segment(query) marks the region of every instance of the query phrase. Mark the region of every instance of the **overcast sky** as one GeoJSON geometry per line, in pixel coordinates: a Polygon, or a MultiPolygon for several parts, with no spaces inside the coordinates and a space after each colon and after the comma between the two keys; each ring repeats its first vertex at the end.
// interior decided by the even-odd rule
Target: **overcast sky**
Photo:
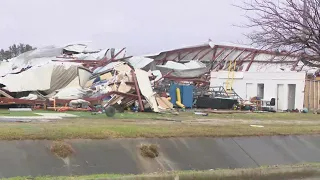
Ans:
{"type": "Polygon", "coordinates": [[[35,46],[54,45],[61,45],[72,42],[77,42],[90,41],[97,47],[101,48],[114,47],[118,48],[127,47],[129,52],[136,54],[142,54],[158,52],[163,50],[204,43],[210,38],[215,42],[230,42],[237,43],[246,41],[243,34],[246,30],[242,28],[238,28],[232,25],[244,22],[245,20],[242,16],[245,12],[231,5],[241,0],[0,0],[0,48],[5,48],[14,43],[28,43],[35,46]]]}

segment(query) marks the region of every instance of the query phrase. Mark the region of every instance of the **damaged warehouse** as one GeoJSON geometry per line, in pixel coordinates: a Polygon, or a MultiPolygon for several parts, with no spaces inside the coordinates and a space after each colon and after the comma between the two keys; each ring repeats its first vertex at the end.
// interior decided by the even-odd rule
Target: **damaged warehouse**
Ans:
{"type": "Polygon", "coordinates": [[[84,44],[73,44],[62,47],[51,46],[37,49],[23,54],[0,64],[1,105],[26,104],[30,106],[41,106],[58,111],[74,110],[85,111],[103,111],[104,108],[112,106],[121,111],[127,108],[137,111],[145,111],[149,110],[155,112],[172,111],[174,107],[191,108],[232,109],[236,106],[249,107],[253,110],[266,111],[279,111],[299,109],[304,109],[304,90],[306,77],[309,77],[311,72],[319,72],[313,68],[305,66],[297,56],[286,54],[286,52],[272,52],[231,44],[215,44],[210,42],[202,45],[171,50],[148,56],[127,56],[125,48],[119,49],[112,49],[96,50],[84,44]]]}
{"type": "MultiPolygon", "coordinates": [[[[273,108],[273,110],[279,111],[301,109],[305,107],[311,108],[315,111],[319,109],[319,100],[317,101],[319,90],[315,88],[311,91],[313,95],[306,95],[304,90],[313,88],[304,86],[307,79],[316,79],[319,75],[319,69],[314,67],[309,67],[302,62],[299,57],[285,52],[275,52],[256,49],[251,47],[227,43],[221,44],[216,44],[210,42],[205,44],[166,51],[150,56],[155,59],[155,64],[160,68],[168,64],[169,67],[173,67],[172,63],[186,63],[194,61],[200,62],[206,65],[207,71],[196,78],[191,75],[194,73],[184,73],[190,76],[178,77],[171,76],[170,72],[164,75],[169,79],[177,81],[186,81],[199,82],[196,84],[203,84],[210,82],[210,85],[197,94],[209,93],[211,97],[231,99],[236,99],[244,104],[254,104],[261,110],[273,108]],[[313,101],[307,107],[306,102],[313,101]],[[270,101],[276,101],[270,106],[270,101]]],[[[207,105],[210,101],[209,99],[202,108],[222,108],[219,106],[211,105],[207,105]]],[[[221,101],[214,101],[214,103],[221,103],[221,101]]],[[[315,82],[312,87],[317,87],[315,82]]]]}
{"type": "MultiPolygon", "coordinates": [[[[34,50],[23,54],[6,62],[2,62],[0,66],[1,72],[0,84],[2,85],[1,91],[1,95],[6,97],[1,98],[1,105],[23,104],[36,105],[41,105],[46,103],[45,107],[51,108],[62,111],[68,109],[64,105],[70,101],[77,102],[82,99],[88,103],[99,104],[105,106],[110,106],[116,104],[121,104],[127,107],[138,101],[139,110],[143,111],[148,108],[155,112],[159,112],[157,103],[151,85],[148,72],[135,68],[124,60],[138,59],[135,57],[125,57],[125,48],[118,50],[113,49],[101,50],[90,50],[84,45],[74,45],[69,45],[63,48],[59,47],[47,47],[34,50]]],[[[87,107],[77,110],[87,110],[87,107]]],[[[142,65],[138,63],[136,66],[142,65]]]]}

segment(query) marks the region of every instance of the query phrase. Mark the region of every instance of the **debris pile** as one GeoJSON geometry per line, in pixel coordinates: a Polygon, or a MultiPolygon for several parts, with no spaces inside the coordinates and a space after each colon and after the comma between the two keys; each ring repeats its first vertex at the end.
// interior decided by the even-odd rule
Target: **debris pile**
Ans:
{"type": "MultiPolygon", "coordinates": [[[[311,68],[298,61],[296,57],[244,47],[237,47],[225,45],[215,45],[211,43],[203,45],[167,51],[155,55],[143,56],[128,56],[125,48],[119,49],[112,48],[100,49],[93,48],[86,44],[69,44],[61,47],[49,46],[33,50],[22,54],[17,57],[4,61],[0,61],[0,106],[38,107],[58,111],[90,111],[94,114],[105,112],[109,109],[121,112],[128,109],[135,112],[141,111],[160,112],[171,112],[178,108],[184,110],[196,107],[200,108],[244,110],[259,111],[274,110],[276,103],[272,101],[268,102],[261,99],[250,99],[251,95],[244,99],[233,88],[234,79],[238,78],[235,73],[248,71],[269,73],[270,72],[305,71],[308,77],[319,80],[320,72],[318,68],[311,68]],[[211,83],[214,75],[219,73],[226,73],[226,83],[219,83],[215,86],[211,83]],[[286,60],[280,61],[284,56],[286,60]]],[[[207,115],[198,112],[197,115],[207,115]]]]}
{"type": "Polygon", "coordinates": [[[8,60],[0,62],[0,105],[4,106],[19,105],[24,105],[28,107],[34,107],[38,105],[50,110],[61,111],[75,110],[84,111],[102,111],[107,107],[111,106],[120,111],[130,108],[134,111],[151,111],[156,112],[173,110],[173,104],[166,98],[162,97],[154,91],[154,81],[161,81],[162,73],[155,68],[154,60],[149,58],[127,56],[125,48],[117,50],[113,48],[101,50],[96,50],[84,44],[73,44],[62,47],[50,46],[30,51],[8,60]]]}

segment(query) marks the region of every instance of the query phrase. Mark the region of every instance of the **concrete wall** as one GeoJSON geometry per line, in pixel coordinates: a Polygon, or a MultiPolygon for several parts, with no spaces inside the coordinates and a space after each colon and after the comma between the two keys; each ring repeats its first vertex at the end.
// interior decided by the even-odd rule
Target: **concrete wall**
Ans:
{"type": "Polygon", "coordinates": [[[70,158],[60,159],[50,152],[51,141],[0,141],[0,178],[6,177],[25,176],[42,176],[51,175],[55,176],[68,175],[81,175],[110,173],[125,174],[135,174],[161,172],[176,170],[201,170],[235,168],[243,168],[273,165],[295,164],[306,162],[320,162],[320,151],[319,136],[283,136],[279,137],[251,137],[229,138],[182,138],[160,139],[124,139],[102,140],[72,140],[66,141],[71,145],[75,152],[70,158]],[[159,146],[159,157],[153,159],[141,157],[139,147],[143,144],[149,143],[156,144],[159,146]]]}
{"type": "MultiPolygon", "coordinates": [[[[295,99],[295,108],[301,109],[303,108],[304,100],[305,74],[304,72],[275,72],[271,73],[259,72],[235,72],[233,85],[233,89],[238,93],[238,95],[244,99],[248,100],[253,97],[257,96],[258,84],[264,84],[264,98],[262,99],[269,100],[272,98],[277,98],[278,94],[277,90],[279,85],[283,84],[283,89],[279,91],[279,98],[278,102],[280,106],[276,107],[280,110],[284,110],[288,109],[288,94],[289,90],[288,85],[291,84],[296,84],[295,99]]],[[[212,72],[211,75],[210,86],[223,86],[228,78],[228,71],[220,71],[218,72],[212,72]]]]}

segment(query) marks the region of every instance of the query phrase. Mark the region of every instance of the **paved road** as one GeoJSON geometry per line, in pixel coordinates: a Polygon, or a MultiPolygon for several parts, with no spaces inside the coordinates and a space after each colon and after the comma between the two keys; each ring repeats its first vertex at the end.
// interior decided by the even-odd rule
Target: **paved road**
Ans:
{"type": "Polygon", "coordinates": [[[112,173],[131,174],[150,173],[159,171],[180,170],[204,170],[220,168],[242,168],[263,166],[268,165],[289,164],[293,164],[305,162],[320,162],[320,136],[288,136],[284,137],[266,137],[232,138],[183,138],[161,139],[129,139],[107,140],[73,140],[69,142],[76,152],[72,157],[65,159],[58,158],[50,152],[50,141],[0,141],[0,177],[26,176],[63,175],[80,175],[91,174],[112,173]],[[156,159],[147,159],[140,156],[139,146],[145,143],[154,143],[159,145],[160,149],[160,156],[156,159]]]}

